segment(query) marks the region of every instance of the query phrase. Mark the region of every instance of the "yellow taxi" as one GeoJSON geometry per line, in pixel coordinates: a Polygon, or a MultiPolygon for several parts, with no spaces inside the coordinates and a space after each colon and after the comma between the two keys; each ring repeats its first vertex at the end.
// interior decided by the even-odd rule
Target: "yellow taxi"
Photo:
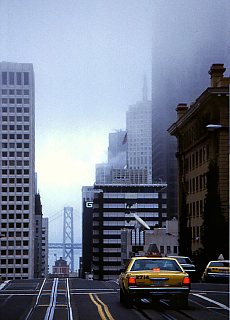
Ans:
{"type": "Polygon", "coordinates": [[[203,274],[201,280],[203,281],[202,282],[221,281],[229,281],[230,269],[230,261],[228,260],[218,260],[214,261],[210,261],[206,267],[203,274]]]}
{"type": "Polygon", "coordinates": [[[185,308],[188,304],[188,297],[190,290],[190,276],[185,272],[176,259],[165,257],[151,257],[148,256],[144,257],[132,257],[125,270],[122,271],[119,277],[120,297],[120,302],[128,307],[131,307],[133,303],[145,299],[155,300],[166,299],[175,306],[185,308]]]}

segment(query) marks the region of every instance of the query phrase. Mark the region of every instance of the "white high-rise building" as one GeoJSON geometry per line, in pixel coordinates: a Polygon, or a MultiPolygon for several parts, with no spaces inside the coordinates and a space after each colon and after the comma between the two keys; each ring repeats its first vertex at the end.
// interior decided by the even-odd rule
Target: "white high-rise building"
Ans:
{"type": "Polygon", "coordinates": [[[147,171],[147,179],[146,183],[151,184],[152,182],[152,105],[151,101],[147,100],[147,91],[146,82],[145,80],[143,90],[143,101],[138,102],[134,105],[130,106],[128,111],[126,113],[126,119],[127,141],[128,145],[127,158],[128,169],[142,170],[147,171]]]}
{"type": "Polygon", "coordinates": [[[34,275],[34,228],[35,206],[35,109],[34,75],[33,65],[29,63],[22,63],[0,62],[0,115],[1,119],[0,134],[0,149],[1,155],[0,178],[0,186],[1,194],[0,203],[1,207],[0,214],[0,272],[3,280],[12,279],[21,279],[32,278],[34,275]]]}

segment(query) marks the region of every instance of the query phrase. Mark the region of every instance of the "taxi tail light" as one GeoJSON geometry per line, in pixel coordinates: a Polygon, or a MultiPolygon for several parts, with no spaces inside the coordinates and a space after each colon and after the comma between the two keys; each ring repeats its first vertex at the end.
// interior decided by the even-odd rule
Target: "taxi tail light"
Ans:
{"type": "Polygon", "coordinates": [[[184,277],[183,281],[183,285],[190,285],[190,281],[191,282],[189,277],[184,277]]]}
{"type": "Polygon", "coordinates": [[[128,285],[135,285],[136,283],[136,277],[129,277],[128,280],[128,285]]]}

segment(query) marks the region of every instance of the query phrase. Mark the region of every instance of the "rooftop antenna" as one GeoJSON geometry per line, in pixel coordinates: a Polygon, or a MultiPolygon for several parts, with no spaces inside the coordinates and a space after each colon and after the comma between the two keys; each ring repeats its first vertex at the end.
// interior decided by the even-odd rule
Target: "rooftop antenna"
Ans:
{"type": "Polygon", "coordinates": [[[133,216],[134,214],[134,217],[141,226],[141,227],[145,229],[150,230],[150,228],[148,224],[141,218],[136,214],[134,212],[133,216]]]}

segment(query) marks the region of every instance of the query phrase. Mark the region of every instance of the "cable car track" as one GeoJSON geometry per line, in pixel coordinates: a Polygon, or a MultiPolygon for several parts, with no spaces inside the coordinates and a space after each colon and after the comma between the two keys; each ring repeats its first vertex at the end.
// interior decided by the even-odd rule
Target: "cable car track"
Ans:
{"type": "Polygon", "coordinates": [[[64,320],[73,320],[73,318],[70,298],[69,279],[64,279],[54,278],[50,284],[45,278],[38,293],[35,303],[31,308],[26,316],[25,320],[29,320],[36,319],[36,316],[45,320],[51,320],[56,319],[55,313],[61,312],[65,311],[65,319],[61,318],[64,320]],[[51,284],[52,284],[52,288],[49,288],[51,284]],[[40,316],[42,312],[43,316],[40,316]]]}

